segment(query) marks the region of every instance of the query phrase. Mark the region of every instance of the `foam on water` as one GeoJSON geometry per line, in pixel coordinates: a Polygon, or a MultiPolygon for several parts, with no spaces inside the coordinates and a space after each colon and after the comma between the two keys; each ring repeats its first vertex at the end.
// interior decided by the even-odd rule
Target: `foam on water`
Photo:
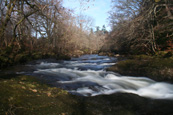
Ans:
{"type": "Polygon", "coordinates": [[[40,73],[46,75],[53,76],[54,74],[57,78],[59,75],[68,77],[67,76],[71,77],[67,80],[62,79],[58,79],[55,83],[63,85],[63,89],[64,88],[70,92],[74,93],[78,93],[85,96],[94,96],[104,94],[110,94],[118,92],[122,92],[133,93],[141,96],[146,97],[157,99],[173,99],[173,86],[172,84],[156,82],[148,78],[142,77],[137,77],[117,76],[117,75],[110,72],[110,73],[103,70],[96,71],[94,70],[85,70],[85,71],[69,69],[65,68],[59,68],[55,69],[52,69],[38,70],[33,73],[40,73]],[[72,90],[69,90],[68,87],[71,87],[72,90]],[[78,85],[77,87],[75,86],[78,85]]]}
{"type": "Polygon", "coordinates": [[[109,72],[105,71],[105,68],[110,66],[116,63],[116,59],[114,58],[110,58],[106,56],[90,55],[86,55],[79,58],[73,58],[72,60],[68,61],[54,63],[44,62],[39,63],[41,64],[32,65],[37,68],[32,74],[36,75],[37,76],[41,76],[47,81],[56,86],[64,89],[69,91],[70,93],[83,95],[84,96],[93,96],[105,94],[107,95],[112,94],[118,92],[123,92],[136,94],[140,96],[156,99],[173,99],[173,84],[166,83],[162,82],[157,82],[148,78],[144,77],[138,77],[122,76],[118,74],[113,72],[109,72]]]}

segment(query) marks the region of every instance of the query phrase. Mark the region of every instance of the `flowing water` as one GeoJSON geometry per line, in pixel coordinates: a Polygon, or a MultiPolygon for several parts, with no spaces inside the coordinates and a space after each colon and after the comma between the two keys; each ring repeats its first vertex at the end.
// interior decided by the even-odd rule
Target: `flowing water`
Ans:
{"type": "Polygon", "coordinates": [[[112,57],[105,56],[91,55],[84,55],[78,58],[73,58],[69,61],[44,60],[38,60],[33,63],[28,64],[24,66],[22,72],[21,70],[17,72],[17,74],[21,74],[32,75],[44,80],[48,83],[54,86],[62,88],[68,91],[73,94],[77,95],[88,96],[93,96],[105,94],[107,95],[112,94],[118,92],[123,92],[136,94],[140,96],[145,97],[156,99],[173,99],[173,84],[166,83],[162,82],[157,82],[148,78],[144,77],[137,77],[123,76],[113,72],[107,71],[105,69],[110,66],[115,64],[117,61],[117,59],[112,57]],[[26,69],[26,68],[30,68],[31,69],[26,69]]]}

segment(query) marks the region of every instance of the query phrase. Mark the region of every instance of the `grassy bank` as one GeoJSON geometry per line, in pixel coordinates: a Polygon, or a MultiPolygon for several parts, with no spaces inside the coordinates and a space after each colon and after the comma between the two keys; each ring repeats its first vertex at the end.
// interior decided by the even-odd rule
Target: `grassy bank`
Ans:
{"type": "MultiPolygon", "coordinates": [[[[68,92],[58,88],[47,85],[41,82],[37,78],[30,76],[9,74],[5,75],[0,75],[0,115],[58,115],[142,115],[164,115],[173,114],[173,100],[161,100],[163,99],[158,100],[150,99],[138,96],[138,95],[123,93],[119,93],[108,95],[101,95],[93,97],[87,97],[75,96],[68,93],[68,92]]],[[[172,57],[164,58],[163,56],[159,57],[143,56],[132,56],[128,59],[134,62],[136,61],[140,62],[140,60],[146,60],[143,62],[150,62],[153,67],[155,67],[152,61],[158,59],[157,62],[160,62],[161,59],[166,61],[161,62],[159,68],[162,64],[164,68],[166,62],[170,62],[166,66],[170,68],[172,67],[172,57]]],[[[119,63],[125,63],[124,66],[121,66],[123,69],[128,61],[129,60],[123,61],[119,63]]],[[[134,65],[132,64],[129,63],[129,67],[130,66],[134,65]]]]}
{"type": "Polygon", "coordinates": [[[157,55],[153,56],[141,55],[129,56],[127,60],[121,61],[119,62],[115,65],[107,69],[108,71],[112,71],[117,72],[123,75],[138,76],[143,76],[148,77],[157,81],[162,81],[173,82],[173,56],[170,55],[172,54],[166,53],[158,53],[157,55]]]}
{"type": "Polygon", "coordinates": [[[110,95],[103,95],[92,97],[85,97],[75,96],[68,93],[68,92],[61,89],[49,86],[41,83],[35,78],[31,76],[27,76],[19,75],[21,76],[5,77],[0,79],[0,115],[134,115],[141,114],[145,115],[152,114],[173,114],[172,106],[173,107],[173,100],[154,100],[145,98],[132,94],[128,94],[118,93],[110,95]],[[161,107],[162,109],[157,110],[161,107]]]}
{"type": "Polygon", "coordinates": [[[0,82],[0,87],[1,85],[0,92],[0,114],[5,115],[40,115],[55,115],[53,114],[60,115],[73,115],[80,114],[80,111],[75,108],[79,108],[79,105],[72,95],[69,95],[66,91],[56,88],[47,86],[47,85],[42,84],[35,79],[34,77],[28,76],[19,76],[14,78],[8,79],[1,79],[0,82]]]}

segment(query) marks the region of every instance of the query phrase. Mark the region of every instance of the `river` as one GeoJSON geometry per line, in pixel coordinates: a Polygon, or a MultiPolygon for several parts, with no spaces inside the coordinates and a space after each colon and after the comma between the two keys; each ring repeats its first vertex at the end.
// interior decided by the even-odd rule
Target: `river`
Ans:
{"type": "Polygon", "coordinates": [[[71,93],[75,95],[88,96],[104,95],[108,95],[119,92],[126,93],[131,93],[144,97],[155,99],[168,99],[173,100],[173,84],[171,84],[163,82],[157,82],[153,80],[146,77],[142,77],[124,76],[118,74],[110,71],[106,71],[106,68],[110,67],[112,65],[116,64],[117,60],[116,58],[112,57],[105,56],[101,56],[94,54],[96,55],[84,55],[78,58],[72,58],[71,60],[67,61],[62,60],[60,61],[53,59],[38,60],[34,61],[22,66],[18,67],[18,69],[14,71],[18,74],[22,74],[35,76],[40,79],[45,81],[49,84],[66,90],[71,93]]]}

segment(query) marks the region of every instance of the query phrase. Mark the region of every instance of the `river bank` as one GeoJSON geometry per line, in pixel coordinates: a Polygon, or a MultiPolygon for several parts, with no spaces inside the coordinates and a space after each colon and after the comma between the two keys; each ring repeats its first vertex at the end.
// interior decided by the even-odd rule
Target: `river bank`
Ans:
{"type": "Polygon", "coordinates": [[[146,78],[142,78],[128,77],[120,76],[115,73],[106,71],[103,69],[109,67],[117,61],[117,58],[108,57],[108,56],[89,55],[85,55],[78,58],[73,58],[68,61],[59,61],[54,59],[48,60],[38,60],[28,64],[20,67],[16,66],[14,68],[18,70],[10,69],[14,72],[10,74],[7,69],[4,75],[0,75],[0,114],[14,114],[21,115],[40,114],[45,115],[49,114],[54,115],[111,115],[143,115],[154,114],[158,115],[173,114],[173,110],[172,89],[172,85],[153,81],[146,78]],[[69,93],[66,91],[59,88],[61,87],[69,91],[69,93]],[[75,95],[74,92],[82,94],[80,95],[75,95]],[[87,96],[80,96],[83,94],[87,96]],[[117,89],[120,92],[116,92],[117,89]],[[19,70],[22,68],[21,72],[19,70]],[[32,77],[32,75],[36,77],[32,77]]]}
{"type": "Polygon", "coordinates": [[[106,69],[109,71],[111,71],[119,73],[122,75],[141,77],[148,77],[154,80],[158,81],[162,81],[169,82],[173,83],[173,57],[171,53],[169,52],[167,53],[158,53],[158,54],[153,56],[145,55],[135,55],[127,56],[125,60],[124,60],[120,57],[121,60],[123,60],[124,61],[119,61],[118,63],[109,68],[106,69]]]}
{"type": "Polygon", "coordinates": [[[64,54],[56,54],[52,52],[47,53],[43,52],[23,52],[17,53],[5,51],[0,50],[0,69],[6,68],[12,66],[22,64],[24,64],[30,61],[41,59],[45,59],[52,58],[59,60],[69,60],[71,58],[70,55],[64,54]]]}
{"type": "Polygon", "coordinates": [[[71,114],[79,114],[75,112],[81,112],[72,108],[78,108],[79,106],[77,102],[72,95],[70,95],[65,91],[58,88],[52,87],[47,86],[47,85],[40,82],[34,77],[30,76],[18,75],[17,76],[9,78],[2,79],[1,77],[0,82],[0,87],[1,85],[0,92],[0,114],[3,115],[14,115],[12,114],[19,115],[34,115],[39,114],[46,115],[51,114],[51,115],[55,114],[62,115],[66,115],[66,113],[71,114]]]}
{"type": "Polygon", "coordinates": [[[85,51],[79,50],[75,50],[71,52],[61,53],[59,53],[51,51],[47,52],[49,51],[32,51],[32,52],[25,50],[27,51],[23,50],[22,51],[18,50],[20,51],[15,51],[12,47],[8,47],[4,49],[1,49],[0,47],[0,69],[7,68],[13,66],[22,64],[26,64],[26,63],[34,60],[43,59],[53,58],[57,60],[69,60],[73,57],[80,57],[82,55],[86,54],[90,54],[97,53],[97,51],[91,51],[87,50],[85,51]]]}
{"type": "Polygon", "coordinates": [[[6,114],[29,115],[33,114],[34,115],[38,114],[45,115],[49,115],[47,114],[54,115],[109,115],[137,115],[141,114],[146,115],[152,114],[157,115],[163,115],[167,114],[168,115],[173,113],[173,100],[156,100],[144,98],[133,94],[118,93],[109,95],[103,95],[91,97],[84,97],[72,95],[65,91],[58,88],[48,86],[40,82],[34,77],[30,76],[19,75],[14,77],[4,79],[0,78],[0,114],[6,114]]]}

